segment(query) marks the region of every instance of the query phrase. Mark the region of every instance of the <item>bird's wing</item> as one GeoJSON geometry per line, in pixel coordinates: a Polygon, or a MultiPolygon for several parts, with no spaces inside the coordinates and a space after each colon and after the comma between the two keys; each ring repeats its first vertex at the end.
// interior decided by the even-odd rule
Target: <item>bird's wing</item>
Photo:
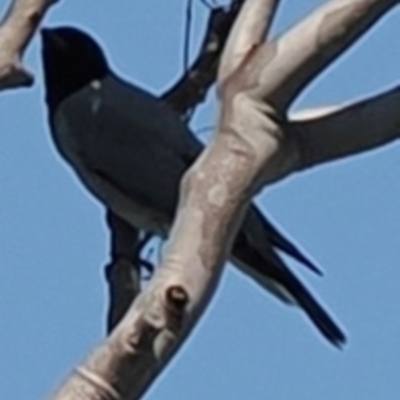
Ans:
{"type": "MultiPolygon", "coordinates": [[[[202,145],[193,137],[179,117],[159,100],[141,89],[110,76],[102,81],[96,82],[70,97],[58,109],[53,130],[60,130],[60,126],[64,125],[65,135],[73,136],[68,145],[61,144],[65,156],[77,169],[77,164],[81,163],[80,168],[89,172],[105,182],[107,186],[116,188],[120,193],[141,206],[154,210],[172,220],[177,202],[180,179],[184,172],[202,150],[202,145]],[[72,148],[69,155],[65,152],[66,147],[72,148]],[[78,156],[79,160],[72,160],[74,156],[78,156]]],[[[63,135],[58,132],[56,142],[63,135]]],[[[98,197],[102,198],[101,193],[95,193],[98,197]]],[[[81,174],[81,178],[85,181],[85,177],[81,174]]]]}
{"type": "Polygon", "coordinates": [[[310,269],[312,271],[319,275],[323,275],[321,271],[314,262],[313,262],[298,249],[298,247],[288,240],[265,216],[257,207],[256,205],[252,204],[247,213],[243,228],[251,241],[261,243],[270,242],[272,246],[288,255],[310,269]]]}

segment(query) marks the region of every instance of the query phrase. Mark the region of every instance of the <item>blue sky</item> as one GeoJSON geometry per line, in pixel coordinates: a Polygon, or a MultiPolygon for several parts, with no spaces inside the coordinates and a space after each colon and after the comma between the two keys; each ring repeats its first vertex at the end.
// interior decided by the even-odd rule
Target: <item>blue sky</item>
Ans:
{"type": "MultiPolygon", "coordinates": [[[[227,268],[215,298],[199,325],[179,354],[148,393],[145,399],[254,399],[295,400],[398,399],[400,394],[400,335],[399,302],[400,269],[399,146],[395,143],[370,153],[330,164],[292,177],[264,191],[256,200],[274,221],[300,245],[325,271],[325,278],[314,277],[294,263],[290,264],[337,317],[348,334],[349,342],[342,352],[327,345],[300,312],[282,305],[232,268],[227,268]]],[[[46,124],[38,38],[29,46],[26,61],[37,77],[35,87],[1,94],[0,108],[0,399],[41,399],[59,384],[68,372],[103,335],[106,305],[103,267],[107,260],[107,233],[103,220],[104,210],[83,188],[55,151],[46,124]]],[[[71,24],[87,28],[100,38],[114,67],[125,77],[156,93],[162,93],[182,71],[182,37],[185,0],[144,0],[116,2],[100,0],[95,3],[63,1],[53,8],[44,21],[48,25],[71,24]]],[[[312,84],[296,102],[295,107],[302,108],[342,102],[380,92],[399,83],[400,52],[398,42],[400,31],[400,14],[398,9],[388,14],[364,37],[312,84]]],[[[319,4],[321,0],[283,1],[275,31],[281,31],[319,4]]],[[[211,99],[198,111],[192,124],[195,129],[211,125],[216,112],[216,103],[211,99]]],[[[197,5],[193,28],[193,55],[204,26],[205,18],[204,8],[197,5]]],[[[0,0],[2,12],[9,1],[0,0]]]]}

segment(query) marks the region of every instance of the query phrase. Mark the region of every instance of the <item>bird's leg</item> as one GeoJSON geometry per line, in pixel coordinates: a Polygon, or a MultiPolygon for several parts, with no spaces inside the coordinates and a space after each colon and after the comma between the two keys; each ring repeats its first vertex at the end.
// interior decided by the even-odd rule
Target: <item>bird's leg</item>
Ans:
{"type": "Polygon", "coordinates": [[[155,268],[154,267],[153,263],[142,257],[141,253],[153,235],[150,233],[145,233],[142,237],[137,240],[136,245],[134,249],[134,254],[133,259],[134,265],[138,266],[140,271],[145,270],[149,274],[145,276],[141,275],[142,280],[149,280],[153,274],[155,268]]]}
{"type": "Polygon", "coordinates": [[[136,258],[132,257],[135,248],[140,244],[139,239],[139,231],[130,226],[109,210],[107,212],[107,223],[110,229],[111,238],[110,249],[110,256],[111,260],[105,269],[106,278],[108,283],[110,300],[107,318],[107,334],[109,334],[122,318],[131,303],[140,292],[140,264],[136,258]]]}

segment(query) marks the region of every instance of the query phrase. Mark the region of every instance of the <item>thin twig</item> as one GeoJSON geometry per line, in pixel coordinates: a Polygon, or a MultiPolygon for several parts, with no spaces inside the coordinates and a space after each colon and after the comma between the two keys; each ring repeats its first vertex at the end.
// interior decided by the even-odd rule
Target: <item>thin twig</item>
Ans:
{"type": "Polygon", "coordinates": [[[197,57],[193,62],[191,66],[177,82],[160,97],[165,101],[180,114],[184,116],[189,110],[193,109],[204,100],[209,89],[215,81],[219,59],[232,25],[244,0],[235,0],[229,8],[221,7],[211,9],[204,38],[197,57]]]}

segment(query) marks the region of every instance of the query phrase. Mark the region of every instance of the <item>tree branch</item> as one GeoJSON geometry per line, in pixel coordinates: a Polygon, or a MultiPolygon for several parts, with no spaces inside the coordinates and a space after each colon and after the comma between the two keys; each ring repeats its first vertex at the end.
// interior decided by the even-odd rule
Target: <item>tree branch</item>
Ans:
{"type": "Polygon", "coordinates": [[[343,157],[357,154],[383,145],[400,138],[400,87],[395,87],[390,91],[352,105],[341,108],[337,107],[335,111],[328,111],[328,115],[316,116],[302,121],[292,122],[291,127],[299,142],[299,169],[305,169],[321,163],[335,160],[343,157]]]}
{"type": "Polygon", "coordinates": [[[279,0],[250,0],[245,3],[239,17],[236,20],[224,50],[224,55],[219,66],[218,77],[220,83],[224,81],[234,72],[243,61],[249,52],[254,48],[263,42],[270,29],[276,11],[279,4],[279,0]]]}
{"type": "Polygon", "coordinates": [[[10,5],[0,25],[0,90],[32,85],[34,80],[33,76],[22,64],[22,60],[23,54],[26,48],[41,20],[48,8],[58,0],[14,0],[10,5]]]}
{"type": "Polygon", "coordinates": [[[257,81],[257,87],[253,95],[273,103],[279,110],[287,109],[291,103],[305,86],[341,54],[377,21],[385,12],[398,3],[398,0],[331,0],[323,5],[305,19],[295,26],[275,42],[263,47],[251,66],[252,72],[252,81],[257,81]],[[265,97],[268,92],[268,99],[265,97]]]}
{"type": "MultiPolygon", "coordinates": [[[[296,164],[292,158],[297,145],[296,137],[291,132],[286,118],[282,118],[282,109],[263,99],[285,99],[293,86],[292,66],[306,65],[304,56],[295,51],[293,56],[301,61],[292,62],[284,77],[281,71],[269,76],[272,83],[279,77],[280,83],[276,85],[254,80],[253,68],[259,60],[251,58],[236,69],[228,66],[226,70],[232,70],[231,79],[220,81],[221,107],[216,135],[182,180],[178,210],[168,242],[165,248],[162,264],[146,289],[136,299],[121,322],[104,342],[99,345],[75,371],[52,399],[57,400],[119,400],[137,399],[141,396],[182,343],[202,313],[215,291],[222,269],[223,264],[249,201],[254,193],[265,182],[279,180],[294,170],[296,164]],[[244,87],[243,82],[257,84],[257,87],[244,87]],[[256,92],[263,93],[262,97],[252,96],[256,92]]],[[[388,9],[386,0],[363,0],[364,7],[352,10],[361,13],[355,18],[350,18],[346,7],[342,8],[343,0],[330,1],[330,8],[343,11],[334,15],[336,25],[354,33],[362,31],[372,14],[377,15],[377,10],[388,9]]],[[[327,33],[320,51],[325,50],[332,56],[332,48],[338,49],[338,38],[349,39],[344,33],[328,26],[323,26],[327,33]]],[[[361,0],[353,0],[350,5],[360,5],[361,0]]],[[[249,25],[241,14],[243,27],[249,25]]],[[[257,2],[247,0],[256,7],[257,2]]],[[[309,38],[309,33],[302,31],[309,38]]],[[[289,103],[284,101],[280,105],[289,103]]]]}
{"type": "Polygon", "coordinates": [[[222,7],[214,8],[210,12],[205,35],[198,55],[187,72],[169,89],[160,97],[181,115],[185,115],[188,111],[196,107],[199,103],[203,102],[208,90],[215,81],[219,59],[232,25],[244,0],[237,0],[232,2],[231,6],[227,9],[222,7]]]}

